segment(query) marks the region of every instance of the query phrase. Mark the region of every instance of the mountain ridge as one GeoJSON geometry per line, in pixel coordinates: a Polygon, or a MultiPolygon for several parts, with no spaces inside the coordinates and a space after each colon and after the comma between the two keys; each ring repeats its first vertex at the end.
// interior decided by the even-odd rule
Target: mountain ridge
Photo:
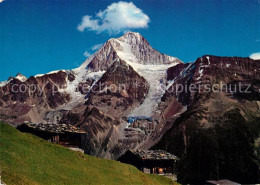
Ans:
{"type": "MultiPolygon", "coordinates": [[[[82,90],[81,86],[88,86],[89,90],[97,82],[111,65],[119,58],[123,59],[130,65],[142,76],[144,71],[146,71],[146,68],[153,68],[152,70],[154,73],[157,69],[155,63],[147,61],[144,65],[141,61],[138,57],[148,58],[158,58],[160,64],[165,60],[169,66],[162,66],[164,71],[169,67],[171,62],[171,66],[175,65],[180,62],[177,58],[168,56],[160,53],[151,47],[146,39],[138,33],[128,32],[121,37],[117,39],[111,39],[104,44],[98,51],[91,56],[79,67],[75,69],[69,70],[62,70],[52,71],[45,74],[40,74],[30,77],[29,79],[36,79],[37,83],[41,80],[40,84],[41,88],[44,88],[46,82],[56,86],[55,91],[57,89],[58,93],[63,94],[70,96],[69,101],[68,99],[70,105],[66,107],[72,109],[75,102],[84,101],[84,97],[87,92],[83,93],[78,90],[82,90]],[[131,53],[133,51],[128,51],[128,56],[118,56],[122,49],[122,42],[124,45],[124,47],[132,47],[138,43],[142,49],[147,48],[149,50],[148,54],[141,54],[137,57],[133,57],[136,55],[131,53]],[[137,70],[141,68],[141,72],[137,70]],[[52,77],[61,79],[53,79],[52,77]],[[132,59],[129,58],[130,54],[132,59]],[[136,60],[131,60],[135,58],[136,60]],[[131,46],[126,45],[130,44],[131,46]],[[62,76],[59,74],[63,74],[62,76]]],[[[23,83],[27,83],[28,79],[23,77],[18,78],[19,75],[15,78],[23,83]]],[[[8,85],[13,78],[8,79],[10,80],[1,83],[1,87],[8,85]]],[[[150,78],[151,74],[146,75],[146,80],[150,78]]],[[[138,52],[138,48],[134,48],[136,54],[138,52]]],[[[160,80],[165,77],[162,76],[160,80]]]]}

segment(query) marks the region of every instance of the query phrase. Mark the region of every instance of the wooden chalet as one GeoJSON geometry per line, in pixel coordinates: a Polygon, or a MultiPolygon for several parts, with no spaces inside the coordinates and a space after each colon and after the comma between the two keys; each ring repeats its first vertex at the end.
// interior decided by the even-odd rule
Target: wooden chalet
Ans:
{"type": "Polygon", "coordinates": [[[176,163],[178,159],[176,156],[165,151],[161,150],[141,150],[133,151],[129,150],[117,160],[124,163],[130,164],[136,167],[140,170],[146,173],[155,174],[175,174],[176,172],[176,163]]]}
{"type": "Polygon", "coordinates": [[[26,122],[16,128],[22,132],[25,132],[33,134],[43,139],[50,141],[50,142],[62,145],[66,147],[81,148],[82,148],[82,143],[83,135],[86,134],[84,131],[74,126],[67,124],[54,124],[34,123],[30,123],[26,122]]]}

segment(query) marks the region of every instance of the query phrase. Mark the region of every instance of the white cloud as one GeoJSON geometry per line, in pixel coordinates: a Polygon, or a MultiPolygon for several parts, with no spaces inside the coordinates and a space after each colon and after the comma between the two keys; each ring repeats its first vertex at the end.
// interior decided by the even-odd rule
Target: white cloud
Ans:
{"type": "Polygon", "coordinates": [[[85,51],[83,55],[88,58],[88,57],[92,55],[87,51],[85,51]]]}
{"type": "Polygon", "coordinates": [[[255,60],[260,60],[260,52],[255,52],[257,53],[253,53],[248,57],[255,60]]]}
{"type": "Polygon", "coordinates": [[[5,0],[0,0],[0,4],[1,3],[5,0]]]}
{"type": "Polygon", "coordinates": [[[91,47],[92,51],[94,51],[100,49],[103,44],[97,44],[91,47]]]}
{"type": "Polygon", "coordinates": [[[144,14],[142,10],[138,8],[131,2],[127,2],[119,1],[121,2],[113,3],[110,5],[104,10],[96,14],[94,18],[92,16],[86,15],[82,17],[82,22],[78,25],[77,29],[82,32],[86,29],[89,30],[95,31],[99,33],[106,31],[110,33],[111,34],[115,33],[114,34],[127,30],[137,28],[147,28],[150,20],[148,16],[144,14]]]}

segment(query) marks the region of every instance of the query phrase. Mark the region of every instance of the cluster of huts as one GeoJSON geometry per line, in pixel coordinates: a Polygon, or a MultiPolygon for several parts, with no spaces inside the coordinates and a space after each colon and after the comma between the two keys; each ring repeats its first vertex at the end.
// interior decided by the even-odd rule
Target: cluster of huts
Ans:
{"type": "MultiPolygon", "coordinates": [[[[34,123],[26,122],[21,125],[17,127],[20,131],[34,134],[35,135],[51,142],[65,146],[65,147],[82,148],[83,139],[86,132],[75,126],[68,124],[56,124],[34,123]]],[[[127,163],[135,166],[142,171],[146,173],[165,174],[174,174],[176,170],[175,165],[178,158],[174,155],[162,150],[138,150],[134,151],[130,150],[125,153],[125,154],[121,156],[118,160],[124,163],[127,163]]]]}
{"type": "MultiPolygon", "coordinates": [[[[163,150],[129,150],[118,159],[118,161],[132,165],[136,167],[140,170],[145,173],[165,175],[172,175],[176,174],[176,164],[179,159],[174,155],[163,150]]],[[[30,133],[49,141],[55,143],[62,145],[66,147],[78,148],[82,148],[83,138],[86,132],[75,126],[68,124],[56,124],[32,123],[26,122],[21,125],[17,127],[19,131],[30,133]]],[[[216,181],[212,180],[205,183],[210,185],[219,184],[225,184],[235,185],[239,184],[228,180],[222,180],[216,181]]],[[[139,120],[138,119],[134,119],[132,124],[139,120]]]]}

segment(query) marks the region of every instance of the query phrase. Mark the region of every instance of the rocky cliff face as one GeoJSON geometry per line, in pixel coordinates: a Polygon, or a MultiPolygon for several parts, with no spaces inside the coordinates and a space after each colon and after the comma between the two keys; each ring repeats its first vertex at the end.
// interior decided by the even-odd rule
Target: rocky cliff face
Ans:
{"type": "Polygon", "coordinates": [[[117,118],[120,118],[127,115],[129,112],[129,108],[131,109],[135,106],[139,106],[143,102],[145,98],[148,93],[149,87],[146,83],[145,79],[138,74],[138,73],[134,71],[132,67],[122,60],[118,59],[106,72],[96,84],[94,88],[92,93],[91,91],[87,97],[86,105],[93,105],[103,112],[117,118]]]}
{"type": "Polygon", "coordinates": [[[70,102],[71,98],[69,94],[60,92],[58,88],[64,88],[66,85],[66,79],[73,78],[73,74],[65,71],[60,71],[53,73],[40,76],[33,77],[33,76],[28,79],[20,74],[13,78],[14,77],[9,78],[5,85],[0,86],[0,109],[1,115],[0,119],[14,124],[15,125],[22,123],[23,121],[42,122],[44,116],[46,112],[56,108],[64,104],[70,102]]]}
{"type": "MultiPolygon", "coordinates": [[[[186,64],[185,66],[181,64],[171,68],[168,71],[168,78],[171,79],[167,90],[162,99],[162,103],[160,105],[160,109],[162,109],[164,118],[167,121],[175,123],[171,118],[176,114],[176,110],[179,106],[186,107],[187,111],[181,115],[186,119],[182,120],[180,125],[174,125],[168,132],[174,133],[181,132],[185,136],[185,121],[197,119],[200,127],[207,128],[211,127],[223,121],[225,113],[229,110],[238,108],[243,116],[247,119],[250,114],[258,117],[260,112],[259,102],[260,98],[260,61],[247,58],[230,57],[204,56],[197,59],[194,63],[186,64]],[[183,90],[181,91],[178,85],[190,87],[192,85],[194,87],[190,90],[183,90]],[[179,73],[178,72],[180,68],[184,69],[179,73]]],[[[166,137],[162,140],[167,146],[166,137]]],[[[175,141],[171,140],[170,143],[175,141]]]]}
{"type": "Polygon", "coordinates": [[[257,148],[253,147],[258,139],[260,130],[260,108],[259,104],[260,96],[260,61],[247,58],[231,57],[204,56],[197,59],[195,62],[185,66],[179,65],[168,70],[168,78],[172,80],[168,87],[174,89],[166,92],[160,105],[164,116],[164,122],[171,127],[163,136],[154,148],[164,149],[179,156],[181,159],[178,179],[183,183],[198,183],[205,182],[206,179],[215,179],[228,178],[241,183],[256,183],[259,179],[259,171],[256,167],[259,163],[259,155],[257,148]],[[177,119],[172,118],[176,114],[176,110],[179,106],[186,107],[186,111],[177,119]],[[186,86],[194,85],[193,90],[183,91],[179,91],[178,85],[186,86]],[[242,158],[248,162],[248,167],[239,165],[245,162],[234,160],[238,158],[242,158]],[[180,68],[184,68],[180,74],[176,73],[180,68]],[[229,169],[237,168],[232,174],[229,169]]]}

